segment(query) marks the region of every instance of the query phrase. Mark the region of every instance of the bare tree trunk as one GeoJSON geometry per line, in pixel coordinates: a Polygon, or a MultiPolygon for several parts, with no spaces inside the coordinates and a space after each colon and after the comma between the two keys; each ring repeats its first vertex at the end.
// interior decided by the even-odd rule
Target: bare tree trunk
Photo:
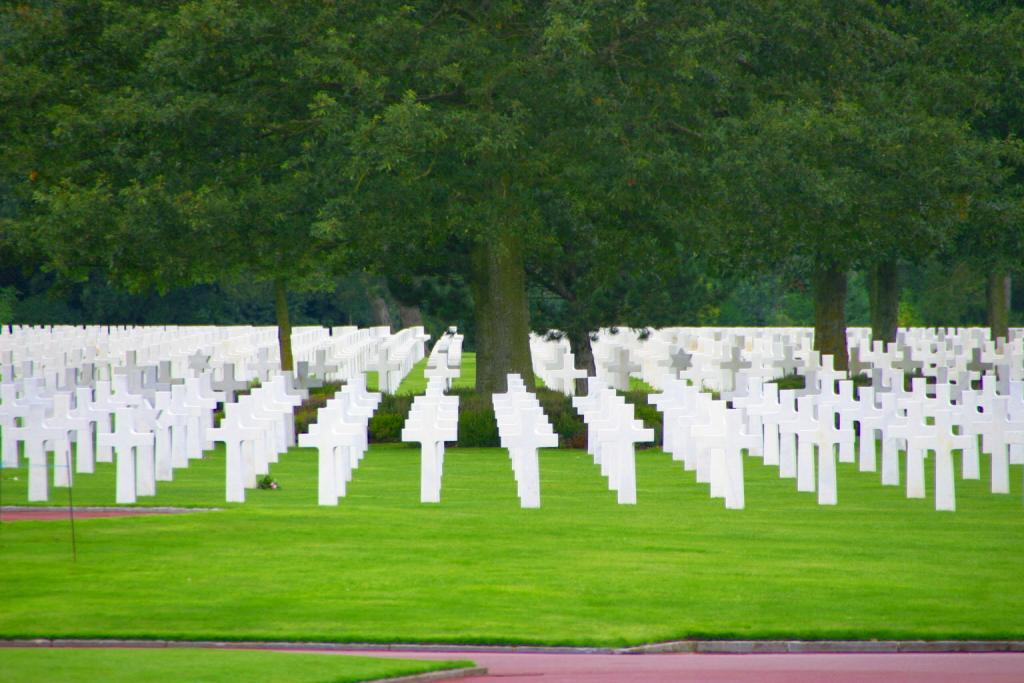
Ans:
{"type": "MultiPolygon", "coordinates": [[[[586,370],[589,377],[596,375],[596,366],[589,331],[581,330],[572,330],[567,333],[572,350],[575,355],[575,363],[577,368],[586,370]]],[[[576,395],[587,395],[587,382],[584,378],[575,380],[576,395]]]]}
{"type": "Polygon", "coordinates": [[[275,310],[278,332],[280,366],[283,371],[290,371],[294,370],[291,340],[291,328],[287,297],[287,287],[283,278],[277,278],[274,283],[275,295],[275,310]]]}
{"type": "Polygon", "coordinates": [[[380,294],[374,293],[370,295],[370,301],[376,326],[391,326],[391,319],[388,305],[385,299],[380,294]]]}
{"type": "Polygon", "coordinates": [[[406,305],[399,302],[398,307],[399,315],[402,327],[405,328],[423,325],[423,319],[422,314],[418,306],[412,305],[406,305]]]}
{"type": "Polygon", "coordinates": [[[815,349],[823,355],[832,355],[834,359],[834,368],[841,370],[848,370],[848,357],[846,333],[845,303],[847,294],[847,274],[844,268],[833,265],[823,265],[814,273],[815,325],[815,349]]]}
{"type": "Polygon", "coordinates": [[[513,235],[503,234],[490,243],[479,243],[473,247],[471,255],[471,287],[474,301],[476,328],[477,363],[476,390],[487,395],[507,391],[507,373],[518,373],[529,388],[533,388],[534,381],[529,344],[530,325],[522,247],[519,238],[513,235]]]}
{"type": "Polygon", "coordinates": [[[899,273],[897,261],[887,260],[875,265],[870,276],[870,311],[873,341],[883,341],[888,344],[895,343],[898,329],[898,313],[900,296],[899,273]]]}
{"type": "Polygon", "coordinates": [[[993,340],[1000,338],[1008,339],[1009,333],[1009,315],[1011,308],[1011,299],[1012,279],[1010,274],[1004,270],[995,270],[989,274],[987,289],[987,310],[988,324],[991,330],[991,336],[993,340]]]}

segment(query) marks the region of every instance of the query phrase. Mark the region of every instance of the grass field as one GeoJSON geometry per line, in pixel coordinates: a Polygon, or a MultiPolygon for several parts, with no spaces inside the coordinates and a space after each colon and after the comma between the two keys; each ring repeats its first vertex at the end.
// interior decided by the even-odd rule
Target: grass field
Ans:
{"type": "MultiPolygon", "coordinates": [[[[423,358],[414,366],[400,384],[395,394],[404,395],[422,394],[426,391],[427,382],[424,373],[428,358],[423,358]]],[[[452,389],[471,389],[475,387],[476,361],[476,354],[472,352],[463,352],[461,360],[460,376],[452,381],[452,389]]]]}
{"type": "MultiPolygon", "coordinates": [[[[586,452],[562,450],[541,452],[542,510],[520,510],[508,457],[499,449],[450,449],[446,457],[441,505],[418,503],[418,449],[383,445],[371,448],[338,508],[316,507],[315,453],[296,448],[271,469],[282,489],[250,491],[245,505],[225,505],[223,456],[215,451],[163,484],[150,504],[222,507],[222,512],[77,521],[78,562],[72,562],[67,522],[0,523],[0,637],[128,637],[620,645],[681,638],[1024,638],[1024,520],[1020,466],[1013,466],[1013,495],[991,496],[983,481],[958,482],[958,512],[936,513],[931,500],[906,500],[902,488],[880,487],[877,476],[839,465],[839,506],[823,507],[755,458],[747,458],[747,510],[728,511],[670,457],[656,450],[638,453],[638,505],[620,507],[586,452]]],[[[114,465],[104,464],[95,475],[76,477],[76,505],[114,503],[114,465]]],[[[25,502],[25,470],[6,470],[1,484],[4,504],[25,502]]],[[[66,490],[58,490],[52,503],[66,502],[66,490]]]]}
{"type": "Polygon", "coordinates": [[[360,656],[195,649],[187,648],[147,649],[0,648],[0,670],[4,683],[38,683],[43,680],[64,683],[166,683],[180,681],[195,683],[346,683],[389,677],[403,676],[470,665],[470,662],[435,662],[369,658],[360,656]]]}

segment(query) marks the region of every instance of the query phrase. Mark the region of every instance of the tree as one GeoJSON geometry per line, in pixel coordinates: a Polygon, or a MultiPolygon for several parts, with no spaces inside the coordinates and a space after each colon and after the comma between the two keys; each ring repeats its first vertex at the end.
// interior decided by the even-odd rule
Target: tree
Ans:
{"type": "MultiPolygon", "coordinates": [[[[909,13],[928,13],[945,2],[899,9],[868,3],[826,4],[807,2],[763,10],[728,14],[732,27],[724,44],[745,46],[727,51],[734,63],[721,62],[721,79],[738,90],[724,114],[708,176],[717,211],[708,247],[739,266],[773,268],[784,262],[808,276],[815,290],[815,348],[834,357],[837,368],[847,368],[845,303],[848,271],[858,266],[873,269],[877,304],[892,300],[894,260],[932,252],[949,242],[962,218],[962,196],[988,183],[990,152],[972,136],[961,118],[932,104],[924,95],[937,72],[946,79],[950,74],[927,68],[929,50],[919,46],[931,35],[905,16],[909,13]]],[[[891,337],[893,317],[878,318],[880,336],[891,337]]]]}
{"type": "Polygon", "coordinates": [[[561,318],[544,321],[568,332],[586,367],[590,330],[630,310],[617,295],[625,268],[642,275],[650,263],[662,267],[678,254],[678,207],[673,200],[683,194],[689,165],[680,162],[679,147],[665,144],[665,137],[686,134],[687,126],[651,114],[656,108],[678,103],[679,92],[662,89],[674,37],[685,26],[683,7],[675,3],[553,3],[529,5],[504,1],[471,9],[445,3],[421,5],[409,17],[403,75],[390,84],[396,102],[383,114],[365,143],[359,186],[382,200],[368,203],[361,197],[335,203],[322,227],[327,231],[353,223],[369,226],[384,251],[376,259],[394,271],[410,270],[424,275],[455,274],[464,278],[473,294],[479,391],[503,390],[506,372],[520,372],[530,383],[528,285],[535,284],[561,300],[561,318]]]}
{"type": "Polygon", "coordinates": [[[600,138],[584,126],[594,118],[594,89],[580,78],[567,90],[553,32],[560,24],[545,5],[501,2],[471,8],[443,3],[420,5],[408,18],[405,58],[390,85],[393,102],[378,118],[361,151],[360,196],[336,201],[321,226],[329,234],[352,223],[366,226],[382,249],[375,260],[386,265],[393,277],[403,270],[422,275],[457,275],[465,280],[473,297],[475,344],[478,356],[477,389],[483,392],[503,391],[507,372],[517,372],[532,385],[532,366],[529,354],[528,264],[540,261],[559,238],[542,213],[552,191],[561,196],[572,168],[584,166],[575,154],[600,138]],[[587,106],[571,108],[570,100],[587,106]],[[379,199],[366,201],[363,192],[379,199]]]}
{"type": "MultiPolygon", "coordinates": [[[[590,336],[596,329],[624,325],[637,328],[695,323],[705,316],[719,288],[705,276],[705,265],[681,244],[672,240],[640,221],[622,215],[620,224],[612,221],[605,225],[589,224],[580,216],[559,215],[558,208],[568,212],[568,207],[561,204],[544,209],[545,223],[553,233],[547,247],[526,265],[536,289],[533,319],[537,330],[543,332],[557,331],[567,337],[575,354],[578,367],[594,375],[595,365],[590,336]]],[[[585,393],[585,381],[579,380],[578,393],[585,393]]]]}
{"type": "Polygon", "coordinates": [[[973,131],[993,149],[993,163],[1002,173],[986,190],[969,196],[964,208],[967,220],[956,244],[958,258],[967,255],[970,261],[986,278],[986,299],[987,321],[993,339],[1008,338],[1011,297],[1012,272],[1020,267],[1020,255],[1024,249],[1024,161],[1019,141],[1024,128],[1024,111],[1019,96],[1024,80],[1024,55],[1019,48],[1024,37],[1024,12],[1014,3],[993,2],[973,5],[970,17],[955,35],[965,69],[972,75],[973,106],[969,109],[973,131]]]}
{"type": "Polygon", "coordinates": [[[689,126],[700,127],[710,116],[697,88],[674,77],[674,52],[678,37],[702,14],[685,4],[669,2],[636,3],[622,2],[553,2],[549,6],[544,34],[546,80],[557,84],[543,99],[546,127],[541,148],[546,178],[536,197],[545,231],[540,248],[526,265],[533,281],[545,291],[543,328],[553,326],[567,334],[580,366],[591,374],[595,371],[589,334],[601,327],[623,324],[635,326],[674,324],[706,303],[708,288],[702,284],[685,214],[696,146],[702,136],[689,126]]]}
{"type": "MultiPolygon", "coordinates": [[[[903,229],[901,218],[914,213],[916,196],[936,196],[936,187],[946,193],[948,208],[945,241],[921,244],[897,239],[884,246],[871,278],[874,338],[894,342],[899,298],[899,264],[920,263],[936,256],[946,261],[951,269],[964,254],[964,233],[975,236],[999,230],[1001,245],[997,250],[986,249],[985,261],[1003,263],[1019,250],[1019,227],[1010,225],[1014,205],[1019,203],[1011,176],[1018,147],[1005,125],[1007,113],[1020,106],[1012,92],[1019,86],[1022,56],[1019,47],[1024,31],[1020,10],[969,3],[935,2],[923,7],[907,5],[894,15],[898,31],[915,37],[905,67],[908,82],[901,94],[930,116],[960,122],[959,139],[947,142],[948,148],[960,155],[954,164],[935,163],[930,169],[926,157],[910,168],[926,171],[899,184],[892,206],[898,210],[891,220],[898,235],[903,229]],[[943,167],[953,172],[952,178],[939,172],[943,167]],[[900,203],[900,195],[910,199],[900,203]]],[[[905,168],[893,168],[902,181],[907,175],[905,168]]]]}
{"type": "Polygon", "coordinates": [[[35,8],[8,10],[12,26],[3,81],[32,85],[15,91],[3,107],[17,110],[4,127],[15,132],[3,145],[5,166],[24,178],[17,189],[31,207],[5,226],[38,244],[48,267],[73,279],[99,266],[115,281],[135,289],[154,287],[161,290],[194,283],[254,280],[274,283],[282,368],[292,368],[287,290],[329,287],[345,261],[337,240],[325,240],[310,231],[325,199],[337,193],[345,178],[324,176],[314,162],[326,155],[346,157],[346,138],[337,134],[341,126],[354,136],[378,100],[378,79],[361,66],[378,55],[373,26],[385,30],[388,8],[335,7],[305,3],[238,3],[214,0],[174,3],[107,2],[98,10],[89,3],[65,0],[35,8]],[[331,149],[318,150],[330,127],[331,149]]]}

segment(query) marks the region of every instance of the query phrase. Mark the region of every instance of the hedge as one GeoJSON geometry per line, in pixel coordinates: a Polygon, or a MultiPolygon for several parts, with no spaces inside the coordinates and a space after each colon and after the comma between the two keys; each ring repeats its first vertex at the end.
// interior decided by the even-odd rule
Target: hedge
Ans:
{"type": "MultiPolygon", "coordinates": [[[[449,394],[459,396],[459,415],[458,442],[450,445],[461,447],[498,447],[500,443],[496,420],[489,395],[478,394],[473,389],[454,389],[449,394]]],[[[547,388],[538,388],[536,396],[559,438],[560,448],[584,449],[587,443],[586,426],[572,405],[572,398],[547,388]]],[[[369,442],[374,443],[395,443],[401,441],[401,432],[413,402],[414,396],[385,394],[377,410],[369,422],[369,442]]],[[[316,421],[317,412],[342,387],[342,383],[328,383],[321,387],[310,391],[309,397],[295,412],[296,433],[304,433],[310,424],[316,421]]],[[[623,393],[625,400],[634,406],[635,416],[643,421],[646,427],[655,429],[655,444],[640,444],[639,448],[657,446],[662,443],[662,415],[647,401],[648,391],[631,391],[623,393]]]]}

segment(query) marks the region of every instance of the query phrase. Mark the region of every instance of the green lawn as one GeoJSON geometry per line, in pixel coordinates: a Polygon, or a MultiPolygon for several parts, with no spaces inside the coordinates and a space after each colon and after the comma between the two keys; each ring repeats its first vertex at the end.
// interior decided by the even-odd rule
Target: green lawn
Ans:
{"type": "MultiPolygon", "coordinates": [[[[424,372],[428,358],[424,358],[417,363],[399,385],[396,394],[401,395],[412,395],[425,393],[427,382],[424,372]]],[[[476,365],[476,354],[471,352],[463,352],[461,359],[460,376],[452,381],[452,388],[456,389],[463,388],[473,389],[475,385],[476,365]]]]}
{"type": "MultiPolygon", "coordinates": [[[[451,449],[447,452],[441,505],[418,503],[418,449],[382,445],[371,448],[338,508],[317,507],[314,453],[296,448],[271,469],[282,490],[249,492],[246,505],[223,504],[223,459],[218,451],[162,484],[150,504],[220,506],[223,512],[77,521],[78,562],[72,563],[67,522],[21,522],[0,524],[0,637],[129,637],[621,645],[689,637],[742,638],[1024,638],[1024,519],[1020,466],[1013,467],[1013,495],[990,495],[984,482],[958,482],[958,513],[936,513],[931,500],[906,500],[902,488],[880,487],[877,476],[839,465],[839,506],[821,507],[755,458],[747,458],[747,510],[729,511],[660,450],[638,454],[638,506],[618,506],[588,455],[580,451],[541,452],[542,510],[520,510],[508,457],[499,449],[451,449]]],[[[75,504],[113,504],[113,465],[103,464],[96,474],[76,478],[75,504]]],[[[25,502],[25,470],[4,471],[3,503],[25,502]]]]}
{"type": "MultiPolygon", "coordinates": [[[[415,365],[399,386],[396,395],[412,395],[425,393],[427,382],[424,372],[428,358],[424,358],[415,365]]],[[[463,352],[461,359],[461,367],[460,376],[454,379],[452,383],[452,389],[475,389],[476,376],[476,352],[463,352]]],[[[539,376],[535,376],[535,385],[539,388],[546,386],[539,376]]],[[[372,390],[376,390],[377,384],[376,373],[367,373],[373,375],[372,382],[372,390]]],[[[372,381],[368,379],[368,388],[372,381]]]]}
{"type": "Polygon", "coordinates": [[[38,683],[43,680],[65,683],[346,683],[409,675],[472,665],[468,662],[439,662],[368,658],[359,656],[181,648],[148,649],[0,648],[0,670],[4,683],[38,683]]]}
{"type": "Polygon", "coordinates": [[[629,377],[629,391],[632,392],[656,393],[656,390],[649,384],[641,379],[634,377],[629,377]]]}

